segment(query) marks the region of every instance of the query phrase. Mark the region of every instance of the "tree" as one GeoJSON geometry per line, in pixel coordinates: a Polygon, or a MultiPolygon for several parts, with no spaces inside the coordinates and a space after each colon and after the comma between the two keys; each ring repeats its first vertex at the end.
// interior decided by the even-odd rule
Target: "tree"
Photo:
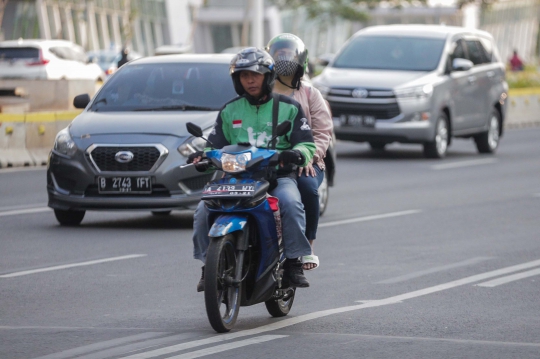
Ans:
{"type": "Polygon", "coordinates": [[[1,26],[2,26],[5,9],[9,0],[0,0],[0,34],[1,38],[0,40],[3,40],[4,35],[2,29],[1,31],[1,26]]]}
{"type": "MultiPolygon", "coordinates": [[[[315,18],[323,16],[331,18],[339,18],[352,21],[366,21],[369,17],[366,8],[371,9],[376,7],[384,0],[270,0],[273,3],[281,9],[297,9],[301,7],[305,8],[309,17],[311,18],[315,18]]],[[[401,1],[389,1],[397,7],[400,7],[401,1]]],[[[416,0],[425,4],[428,0],[416,0]]],[[[403,0],[410,3],[413,0],[403,0]]]]}

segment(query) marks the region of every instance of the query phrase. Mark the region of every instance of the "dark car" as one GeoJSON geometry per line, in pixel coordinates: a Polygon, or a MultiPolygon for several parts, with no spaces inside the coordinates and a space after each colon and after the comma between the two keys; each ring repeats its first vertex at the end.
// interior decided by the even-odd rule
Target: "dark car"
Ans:
{"type": "Polygon", "coordinates": [[[501,60],[492,36],[487,32],[459,27],[427,25],[389,25],[368,27],[359,31],[348,40],[319,76],[313,79],[313,83],[323,94],[330,104],[334,119],[334,129],[337,139],[369,143],[374,150],[382,150],[388,144],[394,142],[423,144],[425,157],[444,158],[453,137],[473,138],[480,153],[493,153],[497,149],[505,120],[508,86],[505,80],[505,65],[501,60]]]}
{"type": "Polygon", "coordinates": [[[61,224],[74,225],[81,223],[86,210],[149,210],[156,214],[170,213],[173,209],[188,208],[199,201],[202,188],[214,175],[199,173],[192,166],[182,167],[191,153],[204,147],[204,141],[193,137],[186,131],[186,122],[195,122],[209,135],[221,106],[236,96],[229,74],[229,64],[233,54],[218,55],[176,55],[142,58],[129,63],[116,72],[102,87],[92,100],[86,95],[77,96],[74,101],[75,107],[86,109],[57,135],[50,157],[47,175],[48,205],[54,209],[56,217],[61,224]]]}
{"type": "MultiPolygon", "coordinates": [[[[76,108],[86,108],[69,126],[58,133],[50,157],[47,175],[48,205],[54,209],[57,220],[64,225],[76,225],[81,222],[87,210],[148,210],[155,214],[166,214],[175,209],[190,208],[200,200],[202,187],[216,174],[199,173],[191,166],[184,166],[190,153],[204,148],[206,141],[190,136],[186,129],[186,122],[193,122],[203,128],[206,138],[212,129],[219,110],[227,102],[236,96],[229,73],[229,64],[234,54],[210,54],[204,55],[185,54],[143,58],[135,60],[121,67],[102,87],[92,100],[86,95],[78,95],[73,102],[76,108]]],[[[328,197],[328,185],[332,185],[335,165],[335,153],[331,152],[327,159],[329,177],[321,188],[324,208],[328,197]]]]}

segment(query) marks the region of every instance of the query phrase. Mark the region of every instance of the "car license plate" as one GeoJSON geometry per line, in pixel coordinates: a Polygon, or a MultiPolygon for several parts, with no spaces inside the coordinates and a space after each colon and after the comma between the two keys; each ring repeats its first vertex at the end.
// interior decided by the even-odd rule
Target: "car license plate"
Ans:
{"type": "Polygon", "coordinates": [[[360,115],[343,115],[340,117],[341,125],[344,126],[354,126],[371,127],[375,127],[375,124],[376,120],[374,116],[360,115]]]}
{"type": "Polygon", "coordinates": [[[251,184],[210,184],[204,187],[202,194],[204,196],[252,196],[255,190],[255,186],[251,184]]]}
{"type": "Polygon", "coordinates": [[[98,189],[99,193],[123,193],[127,194],[142,193],[151,193],[152,189],[150,177],[124,177],[118,176],[116,177],[98,177],[98,189]]]}

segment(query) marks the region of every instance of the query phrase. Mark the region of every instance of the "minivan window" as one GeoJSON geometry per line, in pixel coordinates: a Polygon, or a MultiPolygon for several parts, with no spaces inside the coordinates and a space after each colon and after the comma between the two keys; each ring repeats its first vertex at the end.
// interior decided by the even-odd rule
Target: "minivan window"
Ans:
{"type": "Polygon", "coordinates": [[[342,68],[371,69],[377,69],[411,71],[433,71],[438,65],[445,42],[444,39],[423,38],[417,37],[381,36],[358,36],[348,44],[338,56],[333,64],[333,67],[342,68]]]}
{"type": "Polygon", "coordinates": [[[40,58],[39,49],[32,47],[0,47],[0,59],[10,59],[8,60],[15,59],[33,59],[40,58]]]}
{"type": "Polygon", "coordinates": [[[473,62],[474,65],[477,65],[488,62],[488,59],[482,46],[480,42],[475,40],[466,40],[467,50],[469,55],[469,59],[473,62]]]}

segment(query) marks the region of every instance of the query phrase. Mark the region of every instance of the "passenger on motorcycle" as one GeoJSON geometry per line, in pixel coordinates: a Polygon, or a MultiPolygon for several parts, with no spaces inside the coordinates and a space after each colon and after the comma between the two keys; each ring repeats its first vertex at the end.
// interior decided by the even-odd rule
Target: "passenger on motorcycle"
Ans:
{"type": "Polygon", "coordinates": [[[292,97],[301,104],[311,129],[316,147],[316,151],[312,160],[304,167],[299,167],[297,180],[306,216],[306,236],[312,247],[312,254],[302,257],[303,270],[313,270],[319,266],[319,258],[313,252],[313,245],[316,238],[317,230],[320,214],[319,196],[318,189],[324,178],[325,164],[324,159],[332,138],[333,123],[329,108],[319,90],[315,88],[303,78],[308,65],[308,51],[301,39],[294,34],[284,33],[276,36],[269,41],[266,49],[273,58],[276,64],[277,81],[274,88],[274,92],[292,97]]]}
{"type": "MultiPolygon", "coordinates": [[[[309,283],[303,273],[301,258],[311,254],[311,246],[305,235],[305,215],[296,181],[296,173],[298,166],[306,166],[312,159],[316,149],[308,121],[299,103],[289,97],[272,93],[275,80],[274,60],[268,53],[260,49],[251,47],[241,51],[231,60],[230,71],[235,90],[240,96],[227,103],[218,115],[214,128],[208,139],[216,149],[228,145],[248,142],[257,147],[267,148],[272,136],[272,111],[274,98],[279,100],[278,122],[292,121],[292,129],[287,135],[278,137],[276,147],[280,152],[280,167],[277,172],[276,186],[270,191],[271,195],[278,198],[282,220],[282,228],[285,258],[284,277],[294,287],[308,287],[309,283]]],[[[194,258],[205,262],[206,252],[210,241],[209,236],[208,211],[201,200],[194,214],[194,258]]],[[[204,155],[201,151],[189,156],[188,163],[198,163],[204,155]]],[[[204,290],[204,265],[202,275],[197,287],[199,292],[204,290]]]]}

